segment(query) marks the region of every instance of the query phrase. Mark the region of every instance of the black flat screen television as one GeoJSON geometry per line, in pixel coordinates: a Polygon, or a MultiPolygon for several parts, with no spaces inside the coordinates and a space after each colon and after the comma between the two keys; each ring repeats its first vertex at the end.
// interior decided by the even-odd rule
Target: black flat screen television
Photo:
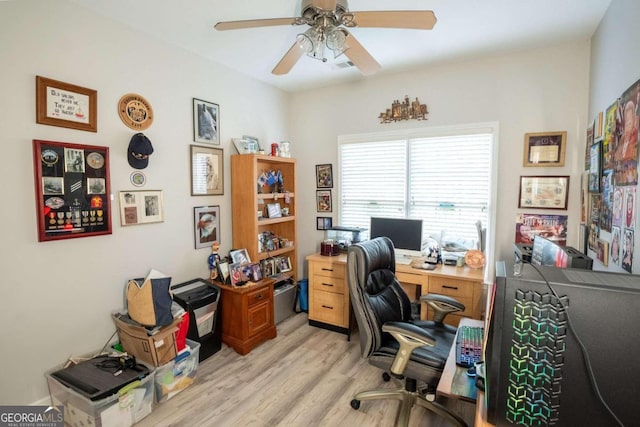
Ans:
{"type": "Polygon", "coordinates": [[[488,420],[498,426],[615,426],[619,425],[632,426],[640,425],[637,405],[640,386],[640,371],[637,360],[640,353],[640,276],[578,269],[569,269],[523,264],[521,276],[515,276],[511,265],[499,262],[496,268],[496,279],[491,292],[484,357],[486,365],[485,392],[488,420]]]}
{"type": "Polygon", "coordinates": [[[387,237],[393,242],[395,251],[397,255],[411,257],[420,257],[422,254],[422,233],[423,221],[419,219],[391,218],[371,217],[370,222],[370,239],[383,236],[387,237]]]}

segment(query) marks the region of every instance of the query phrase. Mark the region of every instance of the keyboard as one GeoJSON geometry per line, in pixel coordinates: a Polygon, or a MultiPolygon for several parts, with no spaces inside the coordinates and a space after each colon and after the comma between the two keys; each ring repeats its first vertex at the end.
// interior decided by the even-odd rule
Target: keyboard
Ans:
{"type": "Polygon", "coordinates": [[[482,355],[483,327],[462,326],[458,328],[456,342],[456,363],[461,366],[468,368],[472,367],[477,362],[481,361],[482,355]]]}

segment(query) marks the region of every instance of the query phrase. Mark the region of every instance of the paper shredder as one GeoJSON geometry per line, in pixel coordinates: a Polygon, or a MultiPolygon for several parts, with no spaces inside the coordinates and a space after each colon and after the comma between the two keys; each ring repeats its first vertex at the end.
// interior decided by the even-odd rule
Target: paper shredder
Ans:
{"type": "Polygon", "coordinates": [[[187,334],[187,338],[200,343],[199,362],[204,360],[221,349],[221,325],[218,319],[218,306],[221,295],[221,289],[210,282],[204,279],[199,278],[175,285],[171,288],[174,300],[183,307],[189,316],[189,326],[187,334]]]}

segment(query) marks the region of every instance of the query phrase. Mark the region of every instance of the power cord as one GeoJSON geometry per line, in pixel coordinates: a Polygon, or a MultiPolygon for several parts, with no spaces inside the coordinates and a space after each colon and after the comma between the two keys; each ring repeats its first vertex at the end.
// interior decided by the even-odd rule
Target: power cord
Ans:
{"type": "Polygon", "coordinates": [[[556,298],[564,311],[566,315],[568,327],[576,340],[580,348],[591,385],[598,398],[598,399],[607,411],[621,427],[625,427],[623,423],[608,405],[601,394],[591,363],[587,348],[584,344],[573,326],[568,308],[564,303],[550,283],[538,267],[530,262],[523,262],[523,264],[527,264],[534,268],[543,280],[552,293],[556,298]]]}

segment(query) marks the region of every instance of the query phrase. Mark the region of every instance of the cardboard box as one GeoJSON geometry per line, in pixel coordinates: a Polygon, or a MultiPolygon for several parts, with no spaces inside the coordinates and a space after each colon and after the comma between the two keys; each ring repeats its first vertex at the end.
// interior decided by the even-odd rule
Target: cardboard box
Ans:
{"type": "Polygon", "coordinates": [[[123,349],[128,353],[145,362],[156,367],[164,365],[173,360],[177,355],[177,348],[175,338],[175,333],[178,329],[181,318],[175,319],[172,324],[158,329],[153,335],[148,335],[147,329],[142,326],[133,324],[131,320],[127,321],[122,319],[122,314],[116,312],[113,317],[123,349]]]}

